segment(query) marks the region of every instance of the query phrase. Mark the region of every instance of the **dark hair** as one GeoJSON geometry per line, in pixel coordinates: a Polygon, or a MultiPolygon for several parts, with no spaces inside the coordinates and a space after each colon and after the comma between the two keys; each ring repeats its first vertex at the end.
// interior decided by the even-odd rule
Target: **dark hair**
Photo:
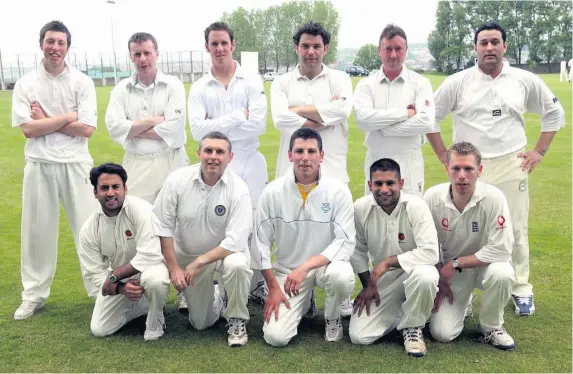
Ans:
{"type": "Polygon", "coordinates": [[[392,171],[396,173],[398,179],[401,179],[401,174],[400,167],[398,163],[392,159],[387,158],[383,158],[374,162],[370,167],[370,179],[372,179],[372,175],[377,171],[392,171]]]}
{"type": "Polygon", "coordinates": [[[205,38],[205,42],[208,43],[208,38],[211,31],[226,31],[230,37],[230,41],[233,42],[234,38],[234,34],[232,29],[227,23],[223,22],[214,22],[205,29],[204,34],[205,38]]]}
{"type": "Polygon", "coordinates": [[[403,29],[400,27],[393,24],[388,24],[382,31],[379,40],[379,45],[380,45],[383,39],[391,39],[397,36],[398,36],[402,37],[406,42],[406,46],[407,44],[407,38],[405,33],[403,29]]]}
{"type": "Polygon", "coordinates": [[[120,165],[113,163],[105,163],[101,165],[93,168],[92,168],[90,172],[90,181],[94,188],[97,189],[98,180],[101,174],[114,174],[119,175],[123,182],[124,186],[127,180],[127,174],[124,168],[120,165]]]}
{"type": "Polygon", "coordinates": [[[39,41],[40,43],[40,47],[42,47],[45,36],[45,34],[49,31],[61,32],[66,34],[67,38],[67,47],[69,48],[71,45],[71,34],[67,27],[60,21],[51,21],[44,25],[40,31],[40,37],[39,41]]]}
{"type": "Polygon", "coordinates": [[[472,144],[468,142],[459,142],[452,145],[447,151],[447,160],[449,164],[451,157],[451,153],[455,153],[458,155],[468,155],[473,154],[475,155],[478,166],[481,165],[481,154],[477,147],[472,144]]]}
{"type": "Polygon", "coordinates": [[[316,139],[318,145],[318,149],[322,152],[322,139],[320,134],[316,131],[312,129],[302,127],[304,128],[300,128],[293,133],[290,139],[289,150],[292,151],[296,139],[301,139],[305,140],[312,139],[316,139]]]}
{"type": "Polygon", "coordinates": [[[505,44],[506,40],[506,32],[500,24],[494,21],[488,21],[477,29],[475,32],[474,37],[474,45],[477,45],[477,41],[478,35],[481,31],[488,30],[496,30],[500,31],[502,38],[502,39],[505,44]]]}
{"type": "Polygon", "coordinates": [[[227,135],[221,132],[215,131],[209,133],[202,137],[199,143],[199,149],[201,149],[203,145],[202,144],[205,139],[214,139],[225,140],[228,144],[228,149],[230,153],[232,150],[232,145],[230,140],[227,135]]]}
{"type": "Polygon", "coordinates": [[[309,34],[315,36],[320,35],[322,38],[324,46],[325,45],[329,44],[331,36],[329,32],[325,30],[323,26],[319,22],[309,21],[297,30],[297,31],[293,36],[293,40],[296,45],[299,45],[300,39],[303,34],[309,34]]]}
{"type": "Polygon", "coordinates": [[[148,33],[144,32],[137,32],[131,36],[128,42],[128,51],[130,51],[130,44],[133,43],[141,43],[147,41],[152,41],[155,51],[158,51],[158,45],[156,40],[154,36],[148,33]]]}

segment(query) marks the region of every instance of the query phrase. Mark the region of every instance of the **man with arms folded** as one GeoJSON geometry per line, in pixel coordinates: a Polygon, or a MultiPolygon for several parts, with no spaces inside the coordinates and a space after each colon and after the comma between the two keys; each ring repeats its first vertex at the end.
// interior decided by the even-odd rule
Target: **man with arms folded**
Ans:
{"type": "Polygon", "coordinates": [[[446,169],[450,182],[434,186],[426,191],[424,199],[430,208],[436,228],[441,249],[441,261],[437,266],[440,273],[439,290],[435,300],[434,311],[430,320],[430,333],[439,342],[450,342],[462,332],[464,325],[465,310],[474,288],[480,288],[483,292],[478,329],[483,335],[483,341],[503,350],[515,349],[514,339],[503,328],[504,307],[510,299],[514,272],[510,262],[513,245],[513,234],[507,200],[499,188],[477,181],[482,172],[481,155],[476,147],[466,142],[453,144],[446,154],[446,169]]]}
{"type": "Polygon", "coordinates": [[[538,75],[511,66],[502,60],[507,48],[505,29],[495,22],[489,22],[477,29],[474,36],[474,48],[478,61],[477,66],[449,76],[436,91],[436,130],[427,136],[442,164],[446,162],[446,149],[439,132],[439,123],[452,111],[453,117],[454,142],[472,141],[482,153],[484,169],[483,180],[498,187],[506,196],[510,209],[515,240],[512,261],[516,275],[516,281],[513,285],[512,296],[516,314],[526,316],[534,313],[533,287],[529,282],[529,256],[528,223],[529,205],[528,176],[543,159],[557,131],[564,127],[564,111],[558,100],[538,75]],[[541,115],[541,133],[535,146],[529,151],[524,150],[527,144],[524,113],[533,112],[541,115]]]}
{"type": "Polygon", "coordinates": [[[368,183],[370,165],[376,160],[386,157],[393,159],[400,165],[404,182],[403,192],[421,197],[424,190],[424,163],[421,147],[424,142],[424,135],[433,129],[435,112],[432,87],[428,79],[402,65],[407,55],[407,40],[405,32],[399,27],[394,25],[387,25],[381,33],[379,41],[379,55],[383,64],[378,73],[363,79],[357,84],[355,92],[355,116],[357,126],[365,131],[367,151],[364,168],[366,182],[365,194],[369,194],[368,183]]]}
{"type": "MultiPolygon", "coordinates": [[[[12,127],[19,127],[27,139],[24,151],[26,162],[23,181],[21,235],[21,273],[23,288],[21,305],[13,315],[16,320],[27,319],[43,306],[50,293],[50,287],[55,275],[57,260],[60,202],[61,199],[73,234],[76,251],[79,247],[79,233],[81,226],[96,207],[88,180],[89,171],[93,165],[93,160],[88,150],[88,140],[97,128],[97,107],[94,83],[89,77],[67,64],[65,58],[71,44],[71,33],[65,25],[58,21],[51,21],[41,28],[39,42],[44,56],[37,69],[26,74],[16,81],[12,99],[12,127]]],[[[91,293],[89,285],[85,284],[87,293],[91,293]]]]}
{"type": "Polygon", "coordinates": [[[144,199],[152,204],[169,174],[177,168],[190,164],[184,147],[186,142],[185,125],[185,90],[183,84],[174,76],[167,75],[158,70],[156,63],[159,53],[156,39],[149,33],[136,33],[128,40],[128,50],[136,71],[132,76],[123,80],[112,90],[105,119],[108,130],[113,140],[122,145],[126,152],[122,163],[130,177],[130,194],[144,199]]]}
{"type": "Polygon", "coordinates": [[[90,296],[96,300],[91,322],[91,330],[94,335],[99,337],[113,334],[131,320],[147,313],[146,328],[144,335],[145,340],[156,340],[163,336],[165,324],[163,310],[169,290],[169,275],[162,256],[159,238],[153,234],[152,223],[152,206],[144,200],[134,196],[127,196],[127,173],[120,165],[109,163],[91,169],[90,180],[94,188],[93,192],[100,205],[81,228],[79,258],[85,271],[84,280],[92,285],[90,296]]]}
{"type": "MultiPolygon", "coordinates": [[[[328,150],[321,166],[322,173],[338,179],[345,184],[349,183],[347,168],[348,128],[348,119],[351,113],[353,104],[352,83],[350,77],[343,72],[328,68],[323,62],[331,37],[321,24],[311,21],[299,28],[293,38],[299,63],[293,71],[276,77],[271,86],[271,108],[273,123],[281,133],[281,137],[276,169],[276,178],[292,173],[292,166],[289,161],[290,137],[299,128],[310,128],[318,131],[324,143],[324,148],[328,150]]],[[[349,298],[345,298],[341,304],[343,316],[348,316],[353,312],[349,298]]],[[[308,317],[316,315],[317,311],[313,295],[308,317]]]]}
{"type": "Polygon", "coordinates": [[[247,186],[241,179],[227,168],[233,157],[231,142],[226,135],[213,131],[201,139],[197,153],[201,163],[175,170],[168,178],[155,201],[153,221],[154,233],[160,237],[162,251],[169,270],[171,282],[177,290],[183,292],[189,309],[189,321],[194,328],[201,330],[212,326],[222,315],[228,322],[228,342],[230,346],[242,346],[248,342],[246,326],[249,316],[246,304],[252,275],[248,242],[253,223],[251,202],[247,186]],[[213,271],[220,273],[217,292],[213,284],[213,271]],[[224,290],[228,298],[226,304],[218,293],[224,290]]]}
{"type": "Polygon", "coordinates": [[[322,174],[320,165],[323,159],[322,140],[318,132],[306,127],[295,131],[291,137],[288,155],[294,167],[288,174],[273,181],[264,190],[256,214],[252,251],[252,267],[262,270],[269,289],[269,295],[264,310],[264,340],[272,346],[285,346],[297,333],[297,327],[304,314],[309,309],[311,292],[316,285],[326,290],[325,317],[326,322],[325,341],[340,341],[343,336],[339,303],[354,289],[354,275],[349,260],[355,246],[355,231],[353,218],[352,197],[347,186],[338,180],[322,174]],[[275,262],[271,265],[271,249],[275,243],[275,262]]]}
{"type": "Polygon", "coordinates": [[[428,207],[422,198],[402,192],[404,181],[401,177],[399,165],[392,159],[381,159],[373,163],[370,167],[369,187],[372,193],[357,200],[354,204],[356,232],[356,249],[350,261],[364,288],[354,300],[354,313],[350,319],[349,334],[353,344],[370,344],[391,331],[395,328],[402,331],[405,349],[408,355],[419,357],[426,355],[426,347],[422,333],[422,329],[430,316],[437,291],[439,275],[435,266],[439,259],[439,251],[437,235],[432,216],[428,207]],[[373,272],[369,271],[369,258],[372,258],[373,272]],[[396,328],[396,320],[400,320],[396,328]]]}
{"type": "MultiPolygon", "coordinates": [[[[210,71],[191,86],[188,102],[189,124],[194,139],[198,141],[209,132],[216,131],[222,132],[230,139],[233,149],[233,159],[229,165],[229,169],[238,175],[248,185],[253,211],[256,207],[260,196],[268,180],[267,165],[264,157],[257,149],[259,145],[258,137],[266,132],[267,100],[260,76],[246,72],[232,56],[236,43],[232,29],[224,22],[214,22],[205,31],[205,47],[211,57],[212,67],[210,71]]],[[[268,292],[261,273],[255,270],[251,284],[249,297],[261,304],[265,303],[268,292]]]]}

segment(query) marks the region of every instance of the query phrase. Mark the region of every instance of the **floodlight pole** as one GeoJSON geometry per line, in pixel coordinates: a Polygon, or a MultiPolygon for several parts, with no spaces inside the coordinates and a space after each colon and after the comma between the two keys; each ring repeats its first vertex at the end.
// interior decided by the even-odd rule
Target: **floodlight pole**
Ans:
{"type": "MultiPolygon", "coordinates": [[[[110,16],[111,31],[112,45],[113,60],[114,78],[114,84],[117,85],[118,83],[117,61],[117,59],[115,49],[114,34],[113,13],[111,13],[110,16]]],[[[108,4],[116,4],[115,0],[106,0],[107,5],[108,4]]]]}

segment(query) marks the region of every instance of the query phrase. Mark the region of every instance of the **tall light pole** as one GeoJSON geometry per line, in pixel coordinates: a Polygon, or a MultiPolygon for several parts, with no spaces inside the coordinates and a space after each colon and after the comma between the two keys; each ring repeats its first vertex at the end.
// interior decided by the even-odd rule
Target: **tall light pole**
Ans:
{"type": "MultiPolygon", "coordinates": [[[[112,42],[113,63],[114,75],[114,84],[117,85],[118,83],[117,65],[117,61],[115,49],[114,34],[113,15],[113,11],[110,15],[111,32],[112,42]]],[[[115,4],[117,3],[113,0],[106,0],[107,5],[108,4],[115,4]]]]}

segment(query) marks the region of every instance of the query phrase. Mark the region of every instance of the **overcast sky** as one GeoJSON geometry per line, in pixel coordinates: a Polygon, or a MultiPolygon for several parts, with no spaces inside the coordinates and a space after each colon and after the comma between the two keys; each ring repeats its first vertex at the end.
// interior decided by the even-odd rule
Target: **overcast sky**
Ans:
{"type": "MultiPolygon", "coordinates": [[[[3,4],[3,16],[0,25],[0,47],[5,57],[15,53],[32,53],[39,50],[38,38],[41,27],[50,20],[57,19],[63,21],[72,32],[72,48],[79,53],[112,52],[110,14],[113,18],[116,52],[125,54],[127,41],[134,32],[143,31],[151,33],[158,39],[160,51],[202,50],[204,44],[203,31],[210,23],[218,20],[225,11],[230,12],[241,6],[249,9],[264,8],[284,2],[281,0],[226,0],[204,1],[174,0],[114,0],[117,4],[107,4],[105,0],[5,0],[3,4]],[[204,9],[199,9],[193,4],[201,3],[204,9]]],[[[377,43],[380,32],[387,23],[394,23],[404,28],[410,42],[425,42],[429,33],[433,29],[437,0],[331,0],[341,16],[341,26],[339,34],[339,48],[352,47],[357,48],[368,42],[377,43]]]]}

